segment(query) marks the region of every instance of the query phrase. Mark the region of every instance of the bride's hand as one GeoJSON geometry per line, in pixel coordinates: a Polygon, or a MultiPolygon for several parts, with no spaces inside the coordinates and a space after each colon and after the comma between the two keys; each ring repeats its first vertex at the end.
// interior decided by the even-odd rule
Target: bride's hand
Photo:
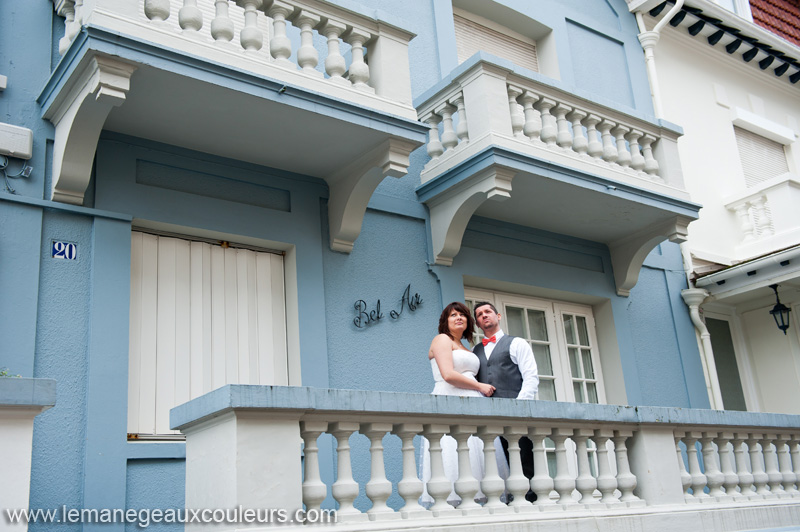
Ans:
{"type": "Polygon", "coordinates": [[[479,390],[484,396],[491,397],[495,391],[495,387],[489,384],[481,383],[479,383],[479,390]]]}

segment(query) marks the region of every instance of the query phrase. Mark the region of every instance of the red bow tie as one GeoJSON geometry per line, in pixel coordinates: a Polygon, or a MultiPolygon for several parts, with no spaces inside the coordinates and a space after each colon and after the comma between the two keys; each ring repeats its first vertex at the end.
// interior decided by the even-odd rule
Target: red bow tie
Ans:
{"type": "Polygon", "coordinates": [[[496,343],[496,336],[491,336],[493,337],[481,339],[483,340],[482,341],[483,346],[485,346],[489,343],[496,343]]]}

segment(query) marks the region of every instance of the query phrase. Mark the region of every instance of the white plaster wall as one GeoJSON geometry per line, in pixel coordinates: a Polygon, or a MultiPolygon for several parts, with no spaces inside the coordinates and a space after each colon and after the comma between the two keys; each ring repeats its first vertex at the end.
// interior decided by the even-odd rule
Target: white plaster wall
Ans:
{"type": "MultiPolygon", "coordinates": [[[[686,185],[693,201],[703,204],[699,220],[689,225],[689,248],[705,258],[728,260],[742,260],[750,257],[737,257],[734,248],[741,238],[739,224],[735,216],[724,207],[724,198],[743,191],[745,186],[731,119],[732,109],[738,107],[799,133],[800,109],[800,89],[772,75],[771,70],[761,71],[757,66],[744,63],[740,56],[729,56],[720,45],[712,49],[703,37],[691,38],[683,28],[677,30],[667,26],[656,49],[656,62],[664,112],[664,118],[683,127],[685,133],[678,143],[686,185]]],[[[788,152],[790,171],[797,172],[798,148],[788,152]]]]}
{"type": "Polygon", "coordinates": [[[744,312],[741,321],[746,337],[753,370],[750,376],[753,380],[759,395],[760,411],[800,415],[800,345],[795,334],[790,330],[788,335],[784,335],[777,328],[772,317],[769,313],[770,306],[744,312]]]}

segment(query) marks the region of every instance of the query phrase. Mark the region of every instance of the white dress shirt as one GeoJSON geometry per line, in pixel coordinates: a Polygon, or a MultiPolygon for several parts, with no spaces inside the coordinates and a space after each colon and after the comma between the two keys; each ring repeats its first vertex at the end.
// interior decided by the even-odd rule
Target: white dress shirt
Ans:
{"type": "MultiPolygon", "coordinates": [[[[537,365],[530,344],[522,338],[514,337],[509,348],[511,360],[519,367],[523,380],[522,387],[516,399],[537,399],[539,381],[537,365]]],[[[487,360],[488,361],[496,345],[505,334],[501,329],[494,334],[496,342],[490,342],[484,346],[484,353],[487,360]]]]}

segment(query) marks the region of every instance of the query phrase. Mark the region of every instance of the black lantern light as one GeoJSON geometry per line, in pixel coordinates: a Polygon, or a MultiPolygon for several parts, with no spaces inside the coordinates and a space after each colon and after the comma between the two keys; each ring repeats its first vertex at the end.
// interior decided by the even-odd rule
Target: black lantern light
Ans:
{"type": "Polygon", "coordinates": [[[768,286],[774,290],[776,297],[776,304],[770,312],[775,321],[778,328],[786,335],[789,327],[789,317],[791,310],[780,302],[777,289],[779,285],[773,284],[768,286]]]}

